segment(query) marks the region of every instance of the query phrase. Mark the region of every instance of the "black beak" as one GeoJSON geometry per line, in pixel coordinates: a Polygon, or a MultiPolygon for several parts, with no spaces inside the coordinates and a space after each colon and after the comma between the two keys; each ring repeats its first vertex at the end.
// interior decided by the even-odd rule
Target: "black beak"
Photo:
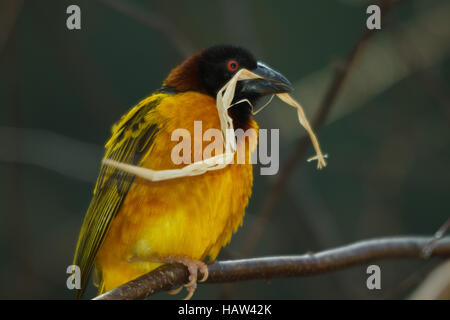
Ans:
{"type": "Polygon", "coordinates": [[[282,93],[291,92],[293,88],[291,83],[281,74],[265,65],[264,63],[258,62],[257,65],[257,69],[250,70],[263,78],[251,79],[242,81],[242,86],[241,93],[245,95],[266,95],[282,93]]]}

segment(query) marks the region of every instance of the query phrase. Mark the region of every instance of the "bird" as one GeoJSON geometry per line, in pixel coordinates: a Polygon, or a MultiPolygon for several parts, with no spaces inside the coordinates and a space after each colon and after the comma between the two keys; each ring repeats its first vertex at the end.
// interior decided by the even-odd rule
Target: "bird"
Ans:
{"type": "MultiPolygon", "coordinates": [[[[252,163],[230,164],[219,170],[209,171],[203,174],[161,181],[149,181],[107,165],[101,164],[91,201],[84,218],[79,235],[73,261],[81,270],[81,285],[76,294],[80,299],[86,288],[91,271],[100,295],[168,263],[180,263],[187,267],[189,274],[189,281],[185,286],[188,292],[187,298],[191,298],[197,287],[197,281],[205,280],[208,274],[207,264],[214,262],[222,247],[226,245],[243,221],[245,210],[252,192],[253,180],[252,163]],[[198,270],[203,274],[203,279],[197,279],[198,270]]],[[[282,74],[255,58],[249,50],[236,45],[215,45],[191,55],[170,71],[160,88],[128,110],[112,128],[111,138],[106,142],[104,158],[119,162],[156,170],[181,169],[185,164],[175,164],[171,158],[171,151],[177,142],[171,140],[171,133],[178,128],[182,128],[193,134],[195,121],[201,121],[203,130],[221,129],[216,103],[217,92],[239,71],[244,68],[257,74],[260,78],[237,81],[232,107],[227,110],[235,129],[258,130],[258,126],[252,115],[253,106],[265,96],[290,92],[293,86],[282,74]]],[[[249,154],[256,148],[257,138],[253,135],[248,143],[239,143],[236,148],[249,154]]],[[[202,144],[199,150],[193,147],[192,159],[204,149],[202,144]]]]}

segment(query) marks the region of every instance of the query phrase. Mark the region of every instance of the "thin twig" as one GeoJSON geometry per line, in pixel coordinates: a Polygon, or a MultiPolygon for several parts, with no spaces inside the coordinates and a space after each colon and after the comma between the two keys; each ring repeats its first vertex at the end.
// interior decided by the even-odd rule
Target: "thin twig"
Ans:
{"type": "Polygon", "coordinates": [[[134,20],[146,26],[159,32],[167,39],[171,42],[177,51],[182,57],[186,57],[194,53],[194,46],[183,33],[172,24],[168,18],[158,14],[146,11],[139,10],[125,1],[111,0],[97,0],[97,1],[134,20]]]}
{"type": "MultiPolygon", "coordinates": [[[[354,266],[361,265],[377,260],[406,258],[413,259],[423,259],[422,252],[425,245],[430,242],[430,237],[397,237],[393,238],[382,238],[358,242],[345,246],[313,254],[258,258],[217,262],[209,266],[209,276],[206,283],[219,283],[265,279],[307,276],[322,274],[354,266]]],[[[166,291],[187,283],[189,275],[185,266],[178,264],[164,265],[153,271],[95,298],[97,300],[130,299],[144,299],[159,292],[166,291]]],[[[436,243],[437,244],[430,256],[437,257],[450,257],[450,236],[436,243]]],[[[203,278],[200,273],[198,278],[203,278]]]]}
{"type": "Polygon", "coordinates": [[[38,2],[29,2],[28,5],[34,17],[35,21],[40,21],[40,26],[42,29],[42,35],[45,39],[49,50],[54,54],[55,58],[53,62],[60,72],[66,75],[66,79],[71,82],[75,90],[74,93],[82,99],[80,105],[83,110],[79,110],[87,117],[90,116],[95,120],[99,128],[109,127],[111,123],[114,123],[119,115],[110,111],[123,109],[123,100],[122,92],[118,91],[112,89],[109,81],[99,65],[95,63],[78,38],[67,37],[67,30],[59,27],[60,21],[52,18],[52,14],[47,7],[43,6],[38,2]],[[95,86],[95,90],[91,89],[95,86]]]}
{"type": "Polygon", "coordinates": [[[398,299],[414,286],[415,286],[422,282],[431,271],[436,268],[436,264],[426,264],[419,269],[405,275],[405,278],[401,281],[395,286],[389,289],[387,289],[386,293],[382,295],[381,299],[386,300],[398,299]]]}
{"type": "MultiPolygon", "coordinates": [[[[282,169],[275,183],[271,186],[263,203],[261,211],[256,218],[257,220],[249,231],[242,251],[244,256],[248,256],[256,245],[263,233],[265,227],[271,216],[276,204],[283,193],[293,172],[300,160],[304,157],[309,144],[309,139],[305,136],[299,140],[295,149],[282,169]]],[[[338,68],[333,80],[324,97],[319,107],[319,109],[312,123],[313,128],[316,132],[325,121],[344,84],[354,65],[358,58],[364,50],[369,40],[376,33],[376,29],[368,29],[357,42],[351,51],[342,67],[338,68]]],[[[382,19],[389,10],[393,1],[382,1],[381,8],[382,19]]]]}
{"type": "Polygon", "coordinates": [[[434,236],[424,248],[423,251],[423,255],[426,259],[430,256],[436,245],[444,236],[450,228],[450,218],[448,218],[445,223],[441,226],[435,234],[434,236]]]}
{"type": "Polygon", "coordinates": [[[9,0],[0,2],[0,57],[3,52],[12,33],[23,6],[23,0],[9,0]]]}

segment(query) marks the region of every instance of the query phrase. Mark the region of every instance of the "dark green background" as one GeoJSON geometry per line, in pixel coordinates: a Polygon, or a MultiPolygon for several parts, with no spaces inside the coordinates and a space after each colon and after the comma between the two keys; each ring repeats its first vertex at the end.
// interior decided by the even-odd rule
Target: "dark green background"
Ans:
{"type": "MultiPolygon", "coordinates": [[[[259,58],[279,70],[295,84],[317,70],[339,65],[365,30],[367,2],[354,0],[324,1],[26,1],[12,29],[4,28],[12,18],[11,1],[5,1],[0,8],[1,39],[8,39],[0,48],[0,127],[1,148],[0,163],[0,298],[19,298],[68,299],[74,296],[66,287],[66,267],[70,265],[79,229],[89,201],[102,153],[102,146],[108,137],[111,125],[134,104],[157,88],[172,68],[182,61],[185,55],[216,43],[230,43],[246,46],[259,58]],[[185,51],[181,50],[160,30],[145,25],[131,16],[115,10],[106,3],[124,3],[139,13],[156,15],[177,31],[188,45],[185,51]],[[66,28],[66,7],[77,3],[82,9],[82,30],[70,31],[66,28]],[[4,128],[27,128],[26,134],[6,134],[4,128]]],[[[334,117],[318,134],[323,149],[330,155],[328,167],[320,172],[302,159],[293,175],[252,256],[295,254],[321,250],[367,238],[400,235],[430,235],[449,217],[450,147],[449,87],[450,65],[448,48],[436,48],[444,54],[432,64],[408,74],[348,113],[334,117]],[[424,81],[424,74],[433,75],[434,82],[424,81]]],[[[403,298],[416,287],[433,266],[434,262],[391,261],[382,263],[382,290],[375,292],[366,289],[366,266],[322,276],[282,280],[244,282],[231,289],[223,285],[202,285],[194,297],[207,299],[222,297],[263,299],[336,298],[403,298]]],[[[294,110],[276,103],[255,117],[262,128],[280,128],[281,167],[304,132],[297,123],[294,110]],[[298,129],[284,131],[283,126],[298,129]]],[[[256,175],[254,191],[243,226],[218,259],[241,257],[240,251],[275,177],[256,175]]],[[[396,27],[404,23],[410,25],[428,10],[439,10],[447,1],[405,1],[395,6],[383,24],[383,29],[373,40],[389,39],[396,27]]],[[[372,59],[382,74],[386,67],[383,56],[372,59]]],[[[318,105],[307,105],[307,113],[311,119],[318,105]]],[[[365,80],[375,75],[361,71],[365,80]]],[[[92,297],[95,291],[92,285],[86,297],[92,297]]],[[[293,94],[302,101],[302,91],[293,94]]],[[[404,56],[399,55],[398,63],[404,63],[404,56]]],[[[173,298],[161,293],[157,298],[173,298]]]]}

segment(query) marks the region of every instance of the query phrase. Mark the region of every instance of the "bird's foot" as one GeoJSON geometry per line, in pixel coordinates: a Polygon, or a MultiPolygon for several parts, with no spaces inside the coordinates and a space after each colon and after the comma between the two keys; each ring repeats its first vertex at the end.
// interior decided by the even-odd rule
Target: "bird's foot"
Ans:
{"type": "MultiPolygon", "coordinates": [[[[192,297],[196,290],[197,286],[197,282],[203,282],[207,280],[209,272],[206,263],[186,257],[169,257],[162,260],[162,262],[169,263],[180,263],[184,265],[188,268],[189,274],[189,282],[185,286],[189,294],[183,300],[188,300],[192,297]],[[202,279],[198,280],[198,271],[200,271],[203,275],[202,279]]],[[[172,290],[168,293],[175,294],[180,291],[180,287],[179,289],[172,290]]]]}

